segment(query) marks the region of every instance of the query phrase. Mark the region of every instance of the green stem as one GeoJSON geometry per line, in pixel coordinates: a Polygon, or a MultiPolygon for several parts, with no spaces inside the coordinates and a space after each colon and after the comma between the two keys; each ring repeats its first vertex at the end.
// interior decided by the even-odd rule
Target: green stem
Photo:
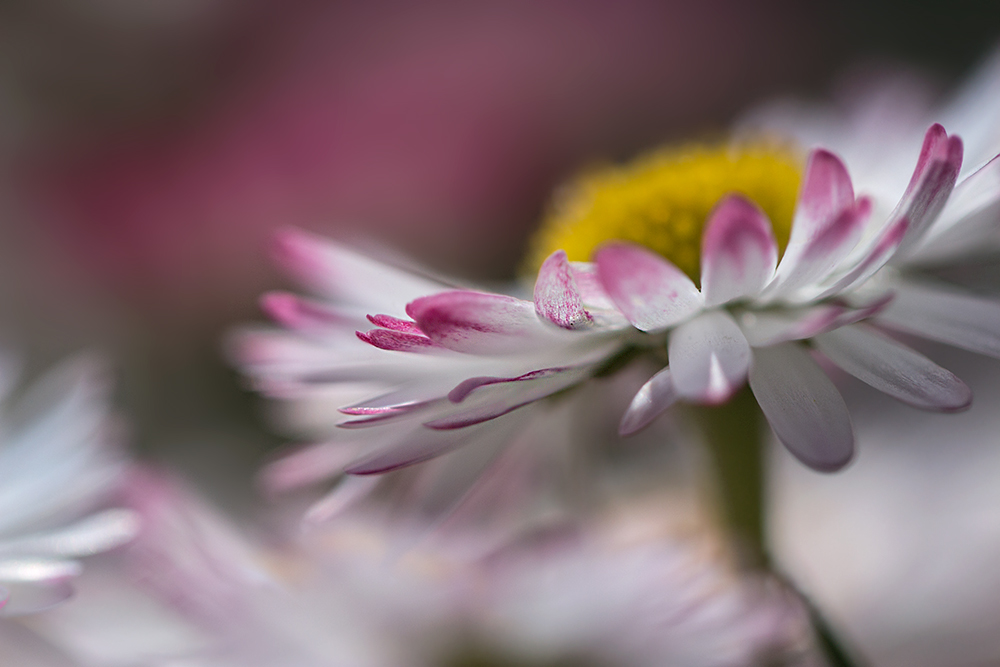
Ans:
{"type": "Polygon", "coordinates": [[[764,421],[753,395],[747,387],[722,406],[697,408],[697,414],[706,437],[718,477],[718,491],[724,522],[735,535],[738,546],[751,567],[766,569],[769,563],[764,532],[764,474],[763,447],[764,421]]]}

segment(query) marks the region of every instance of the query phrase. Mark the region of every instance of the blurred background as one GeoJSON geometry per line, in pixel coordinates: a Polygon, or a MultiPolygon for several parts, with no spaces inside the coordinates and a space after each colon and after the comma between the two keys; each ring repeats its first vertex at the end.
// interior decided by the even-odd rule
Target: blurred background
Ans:
{"type": "MultiPolygon", "coordinates": [[[[285,285],[268,259],[268,237],[274,229],[291,224],[350,240],[384,242],[441,271],[476,279],[499,280],[513,277],[522,249],[553,188],[592,160],[622,159],[661,142],[721,133],[740,112],[779,94],[824,99],[854,72],[872,67],[918,73],[943,94],[993,49],[1000,35],[1000,8],[988,2],[951,6],[890,0],[834,3],[772,2],[330,2],[242,0],[3,0],[0,14],[0,343],[24,352],[33,369],[82,346],[100,348],[113,360],[120,377],[118,405],[129,420],[138,454],[177,467],[229,510],[254,502],[254,471],[283,438],[266,424],[264,405],[244,390],[221,356],[221,337],[236,323],[261,319],[256,302],[261,291],[285,285]]],[[[922,468],[918,447],[900,465],[922,468]]],[[[988,448],[996,432],[984,427],[981,439],[988,448]]],[[[1000,507],[993,506],[988,520],[1000,522],[1000,507]]],[[[866,471],[865,457],[847,474],[866,471]]]]}

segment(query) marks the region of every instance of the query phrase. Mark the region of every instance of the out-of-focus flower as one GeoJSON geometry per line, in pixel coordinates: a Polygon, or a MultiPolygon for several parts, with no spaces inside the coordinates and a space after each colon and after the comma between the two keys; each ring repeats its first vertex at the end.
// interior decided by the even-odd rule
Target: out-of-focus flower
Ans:
{"type": "Polygon", "coordinates": [[[341,665],[384,667],[397,665],[550,664],[725,666],[749,665],[770,655],[809,655],[809,629],[798,601],[766,578],[740,575],[726,563],[723,550],[703,534],[678,534],[672,526],[674,504],[659,491],[639,502],[620,500],[610,509],[579,513],[563,503],[560,514],[534,514],[528,525],[476,519],[500,505],[507,506],[512,484],[536,501],[550,490],[551,479],[532,474],[532,450],[525,447],[473,494],[447,523],[428,522],[413,503],[391,517],[377,503],[361,506],[303,534],[297,520],[269,535],[257,526],[255,539],[198,499],[161,478],[147,476],[134,486],[133,502],[143,517],[143,532],[125,554],[132,579],[104,580],[93,600],[104,602],[103,623],[93,627],[101,642],[82,632],[83,618],[98,611],[86,597],[43,617],[32,626],[38,637],[86,664],[127,664],[184,659],[200,665],[341,665]],[[108,596],[108,589],[130,589],[131,595],[108,596]],[[119,645],[116,636],[145,638],[119,645]],[[156,625],[175,630],[166,641],[156,625]]]}
{"type": "Polygon", "coordinates": [[[324,300],[310,302],[285,293],[266,297],[264,307],[293,333],[254,335],[243,345],[242,362],[266,393],[324,397],[348,417],[337,426],[367,431],[363,458],[346,462],[350,473],[375,473],[423,460],[504,427],[485,423],[605,372],[613,360],[633,351],[663,358],[668,364],[641,388],[620,422],[623,435],[640,430],[678,399],[712,404],[726,401],[747,380],[778,438],[806,465],[825,472],[843,467],[853,456],[854,436],[845,402],[801,341],[807,341],[839,367],[893,397],[922,409],[953,411],[969,407],[972,393],[956,376],[879,330],[883,325],[993,356],[1000,354],[1000,303],[931,282],[919,270],[940,237],[979,238],[971,233],[1000,202],[1000,159],[991,161],[955,186],[962,162],[962,142],[935,124],[927,131],[915,169],[901,198],[885,216],[872,217],[873,200],[856,196],[845,165],[831,152],[817,148],[808,159],[794,212],[774,230],[768,216],[752,200],[759,189],[772,209],[781,210],[798,185],[797,174],[773,152],[735,145],[681,155],[657,155],[637,165],[586,180],[560,204],[539,235],[535,254],[542,259],[532,301],[504,294],[459,289],[364,258],[336,244],[293,231],[280,238],[280,254],[290,271],[324,300]],[[697,254],[698,229],[702,224],[700,289],[675,263],[697,254]],[[780,260],[777,237],[787,235],[787,245],[780,260]],[[593,263],[570,261],[593,250],[593,263]],[[707,222],[697,215],[710,208],[707,222]]]}
{"type": "MultiPolygon", "coordinates": [[[[110,550],[130,540],[138,529],[137,516],[129,510],[118,508],[95,511],[115,492],[125,464],[123,456],[118,452],[107,404],[107,384],[101,369],[92,359],[80,358],[65,363],[37,382],[5,415],[0,457],[0,585],[4,586],[5,614],[20,614],[48,607],[66,599],[73,592],[69,582],[82,571],[79,558],[110,550]]],[[[2,369],[3,395],[14,387],[17,373],[9,358],[2,369]]]]}

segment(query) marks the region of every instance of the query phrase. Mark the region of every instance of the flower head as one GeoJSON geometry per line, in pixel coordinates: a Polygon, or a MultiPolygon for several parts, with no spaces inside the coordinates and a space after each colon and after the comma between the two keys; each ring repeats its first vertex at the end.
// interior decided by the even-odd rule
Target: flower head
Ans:
{"type": "Polygon", "coordinates": [[[287,294],[268,295],[263,306],[295,334],[256,333],[244,340],[239,359],[264,391],[294,400],[329,420],[331,400],[339,404],[339,427],[357,432],[360,456],[337,462],[357,474],[377,473],[430,458],[478,438],[499,437],[516,418],[497,419],[610,371],[622,359],[639,353],[666,363],[638,392],[620,422],[623,436],[643,428],[677,400],[706,404],[723,403],[747,381],[777,436],[800,460],[819,471],[844,467],[854,455],[854,435],[845,403],[817,360],[827,361],[893,397],[923,410],[956,411],[969,407],[972,393],[960,379],[887,333],[890,329],[995,356],[1000,354],[1000,303],[932,280],[924,267],[974,251],[993,230],[1000,193],[1000,159],[993,159],[958,182],[963,162],[963,142],[935,123],[926,132],[906,187],[892,203],[878,186],[872,194],[857,194],[845,163],[831,151],[816,147],[801,164],[785,143],[745,141],[721,148],[658,152],[632,166],[592,174],[561,196],[535,241],[528,262],[538,267],[532,298],[459,288],[367,259],[336,244],[294,231],[278,241],[285,266],[322,297],[315,302],[287,294]]]}

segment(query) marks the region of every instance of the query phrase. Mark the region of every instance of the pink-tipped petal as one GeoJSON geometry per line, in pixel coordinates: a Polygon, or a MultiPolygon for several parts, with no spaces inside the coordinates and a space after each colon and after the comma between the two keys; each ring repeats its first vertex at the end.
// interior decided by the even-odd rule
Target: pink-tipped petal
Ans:
{"type": "Polygon", "coordinates": [[[934,340],[1000,359],[1000,302],[972,295],[960,290],[945,286],[898,281],[892,285],[896,295],[890,305],[877,317],[876,321],[894,329],[928,339],[934,340]]]}
{"type": "Polygon", "coordinates": [[[857,324],[831,331],[817,337],[815,341],[819,350],[839,367],[865,383],[901,401],[921,409],[951,412],[963,410],[971,406],[972,394],[968,386],[949,371],[937,365],[922,355],[871,327],[857,324]]]}
{"type": "Polygon", "coordinates": [[[750,201],[740,195],[730,195],[721,201],[710,216],[705,228],[702,244],[701,273],[701,286],[706,306],[718,305],[739,298],[756,294],[771,280],[777,264],[778,251],[770,222],[762,211],[750,201]]]}
{"type": "Polygon", "coordinates": [[[619,425],[619,435],[624,436],[631,435],[643,429],[651,423],[674,403],[678,397],[671,378],[671,372],[669,368],[664,368],[647,381],[634,396],[629,406],[623,415],[619,425]]]}
{"type": "Polygon", "coordinates": [[[534,289],[534,304],[538,316],[545,319],[562,328],[569,329],[581,328],[592,324],[592,319],[585,309],[570,265],[566,253],[562,250],[558,250],[548,257],[539,270],[534,289]]]}
{"type": "Polygon", "coordinates": [[[444,350],[441,346],[437,344],[429,338],[421,334],[411,334],[385,329],[374,329],[367,332],[356,332],[356,336],[361,340],[375,347],[383,350],[416,353],[424,353],[444,350]]]}
{"type": "Polygon", "coordinates": [[[804,464],[820,472],[833,472],[849,464],[854,452],[854,437],[849,413],[842,397],[834,385],[804,349],[796,343],[786,343],[772,347],[756,350],[749,374],[749,384],[762,410],[779,440],[804,464]]]}
{"type": "Polygon", "coordinates": [[[916,247],[938,217],[955,186],[963,158],[963,147],[960,138],[956,136],[949,137],[940,125],[935,124],[927,131],[918,163],[905,193],[889,220],[904,218],[909,219],[909,227],[906,236],[897,251],[898,256],[903,257],[912,249],[916,247]]]}
{"type": "Polygon", "coordinates": [[[551,334],[538,319],[533,304],[510,296],[470,291],[449,291],[418,299],[407,305],[406,311],[430,339],[442,346],[458,352],[489,355],[517,353],[539,348],[552,342],[551,334]]]}
{"type": "Polygon", "coordinates": [[[837,216],[855,201],[854,190],[846,168],[837,156],[823,149],[816,149],[809,156],[795,212],[789,244],[789,250],[806,244],[810,241],[837,216]]]}
{"type": "Polygon", "coordinates": [[[711,311],[679,326],[670,335],[668,353],[673,385],[679,395],[689,400],[709,404],[717,404],[726,401],[744,383],[751,360],[751,349],[746,339],[730,315],[723,311],[711,311]]]}
{"type": "Polygon", "coordinates": [[[615,305],[635,327],[643,331],[652,331],[666,328],[685,320],[700,309],[702,305],[701,295],[692,281],[682,272],[662,257],[647,249],[637,245],[624,243],[613,243],[600,247],[595,256],[599,280],[615,305]]]}

